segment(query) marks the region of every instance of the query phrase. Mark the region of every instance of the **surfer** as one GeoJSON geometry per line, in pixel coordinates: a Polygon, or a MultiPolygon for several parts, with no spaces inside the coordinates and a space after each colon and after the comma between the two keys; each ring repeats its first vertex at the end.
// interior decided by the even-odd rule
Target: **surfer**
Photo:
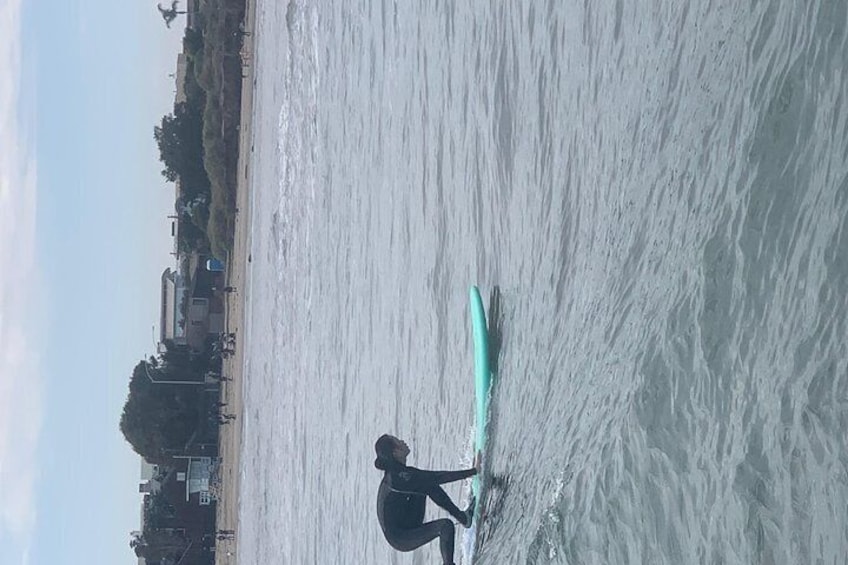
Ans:
{"type": "Polygon", "coordinates": [[[425,504],[427,496],[467,528],[471,526],[473,515],[474,503],[473,499],[466,511],[460,511],[440,485],[464,479],[478,474],[477,468],[455,471],[426,471],[405,465],[410,449],[405,442],[385,433],[375,443],[376,458],[374,466],[385,472],[377,495],[377,513],[379,522],[388,543],[398,551],[407,552],[423,546],[436,538],[440,538],[440,549],[444,565],[454,565],[455,526],[451,520],[444,518],[424,523],[425,504]]]}

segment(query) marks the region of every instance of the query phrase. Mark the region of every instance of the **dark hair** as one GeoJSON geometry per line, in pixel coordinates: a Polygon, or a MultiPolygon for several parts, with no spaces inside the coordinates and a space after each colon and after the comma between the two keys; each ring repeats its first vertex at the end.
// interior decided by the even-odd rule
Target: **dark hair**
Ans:
{"type": "Polygon", "coordinates": [[[380,470],[386,471],[394,469],[400,466],[400,463],[394,458],[395,438],[388,434],[382,434],[375,443],[375,450],[377,457],[374,463],[375,467],[380,470]]]}

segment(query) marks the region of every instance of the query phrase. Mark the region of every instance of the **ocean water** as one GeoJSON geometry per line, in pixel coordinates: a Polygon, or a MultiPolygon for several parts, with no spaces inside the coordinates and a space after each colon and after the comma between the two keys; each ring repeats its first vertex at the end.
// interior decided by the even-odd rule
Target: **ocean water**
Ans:
{"type": "MultiPolygon", "coordinates": [[[[408,440],[411,463],[423,468],[454,468],[468,463],[473,410],[472,361],[467,285],[501,289],[499,378],[494,392],[485,539],[474,561],[481,564],[700,563],[845,563],[848,547],[848,331],[848,1],[711,0],[488,2],[354,0],[310,2],[259,0],[249,280],[239,563],[345,564],[352,563],[437,564],[437,543],[407,555],[392,551],[383,539],[373,509],[380,473],[373,468],[373,441],[386,431],[408,440]]],[[[464,498],[463,487],[451,484],[450,496],[464,498]]]]}

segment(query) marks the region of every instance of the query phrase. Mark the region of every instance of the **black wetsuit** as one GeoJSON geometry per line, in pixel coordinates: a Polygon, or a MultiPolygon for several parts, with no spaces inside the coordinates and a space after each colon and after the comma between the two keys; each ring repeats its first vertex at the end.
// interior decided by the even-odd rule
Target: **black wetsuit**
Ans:
{"type": "Polygon", "coordinates": [[[459,510],[439,485],[467,478],[476,474],[476,469],[470,469],[459,471],[427,471],[399,465],[394,469],[386,471],[378,491],[377,504],[378,519],[385,536],[391,546],[400,551],[411,551],[439,537],[442,558],[445,565],[453,565],[455,529],[453,522],[447,518],[424,523],[425,505],[427,496],[463,524],[466,520],[466,514],[459,510]]]}

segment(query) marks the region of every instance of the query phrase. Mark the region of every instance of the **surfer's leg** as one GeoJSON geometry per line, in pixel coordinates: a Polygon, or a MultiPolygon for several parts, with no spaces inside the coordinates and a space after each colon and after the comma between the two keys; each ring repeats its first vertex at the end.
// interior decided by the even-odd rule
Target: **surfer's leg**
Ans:
{"type": "Polygon", "coordinates": [[[431,499],[435,503],[453,516],[458,521],[466,527],[469,527],[471,523],[471,517],[469,513],[461,511],[453,502],[444,490],[439,485],[434,485],[428,490],[427,494],[431,499]]]}
{"type": "Polygon", "coordinates": [[[454,565],[455,526],[451,520],[443,518],[423,524],[417,528],[394,531],[390,542],[392,546],[401,551],[411,551],[420,547],[439,537],[440,541],[440,550],[444,565],[454,565]]]}

